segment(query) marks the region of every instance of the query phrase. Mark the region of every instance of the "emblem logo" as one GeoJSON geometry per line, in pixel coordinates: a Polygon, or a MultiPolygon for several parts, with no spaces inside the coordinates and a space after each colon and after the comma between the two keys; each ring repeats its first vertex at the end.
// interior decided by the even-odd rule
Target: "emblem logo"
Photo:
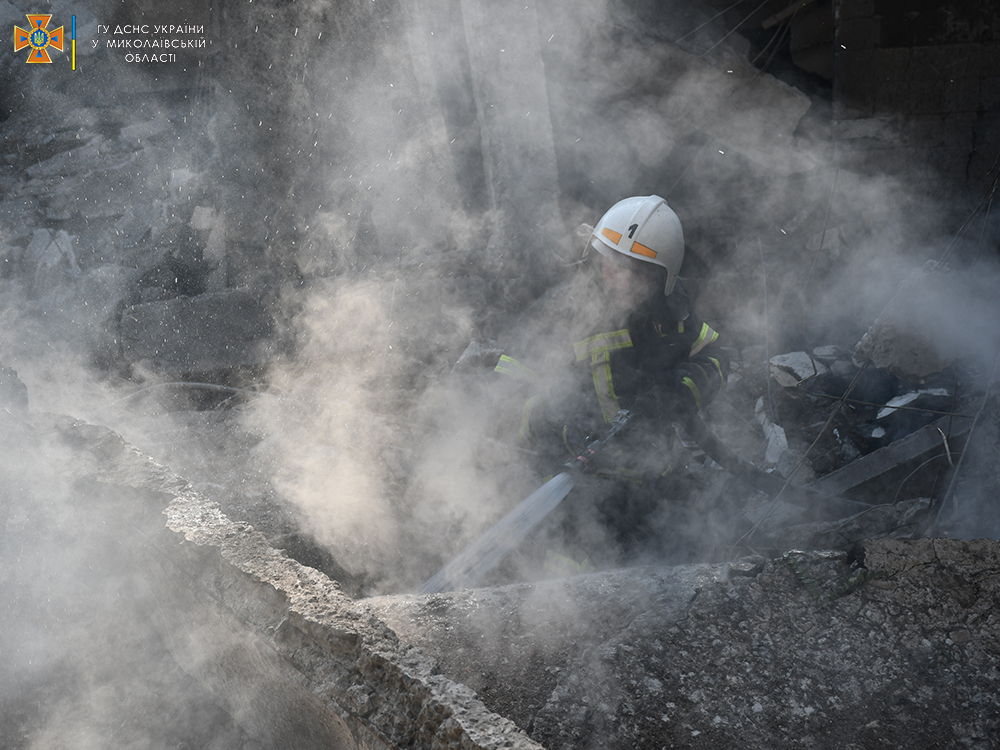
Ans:
{"type": "Polygon", "coordinates": [[[27,63],[52,63],[47,49],[51,47],[61,52],[64,47],[64,35],[62,26],[50,31],[47,27],[53,15],[35,14],[26,14],[31,30],[25,30],[15,25],[15,33],[14,50],[19,51],[30,46],[27,63]]]}

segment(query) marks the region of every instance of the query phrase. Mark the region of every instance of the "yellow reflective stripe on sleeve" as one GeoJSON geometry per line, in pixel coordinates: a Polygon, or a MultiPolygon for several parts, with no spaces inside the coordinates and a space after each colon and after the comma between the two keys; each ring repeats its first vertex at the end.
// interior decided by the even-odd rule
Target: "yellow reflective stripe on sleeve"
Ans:
{"type": "Polygon", "coordinates": [[[578,342],[573,345],[577,361],[583,361],[589,357],[594,361],[599,354],[617,349],[632,347],[632,341],[627,328],[616,331],[597,334],[578,342]]]}
{"type": "Polygon", "coordinates": [[[610,423],[620,409],[618,400],[614,390],[610,362],[610,351],[632,347],[632,342],[628,329],[597,334],[574,344],[577,361],[583,361],[590,357],[595,390],[605,423],[610,423]]]}
{"type": "Polygon", "coordinates": [[[691,392],[695,400],[696,405],[698,409],[702,409],[702,398],[700,390],[692,379],[688,377],[684,377],[682,382],[691,392]]]}
{"type": "Polygon", "coordinates": [[[683,321],[678,321],[677,326],[677,332],[683,334],[685,330],[685,329],[683,321]]]}
{"type": "Polygon", "coordinates": [[[718,359],[711,357],[707,358],[714,364],[720,376],[720,380],[721,386],[726,386],[726,378],[721,368],[721,364],[718,359]]]}
{"type": "Polygon", "coordinates": [[[703,324],[698,338],[691,347],[690,356],[694,356],[707,346],[715,341],[719,338],[719,334],[706,324],[703,324]]]}
{"type": "Polygon", "coordinates": [[[506,355],[502,355],[494,370],[497,373],[538,384],[542,382],[541,378],[530,369],[513,358],[506,355]]]}
{"type": "Polygon", "coordinates": [[[540,397],[538,394],[527,399],[522,410],[522,417],[519,432],[520,438],[524,440],[530,440],[533,438],[530,427],[530,419],[533,407],[540,397]]]}
{"type": "Polygon", "coordinates": [[[619,403],[614,390],[610,365],[610,353],[606,351],[601,353],[601,360],[597,359],[599,355],[594,354],[593,371],[593,378],[595,389],[605,422],[609,424],[620,409],[619,403]]]}

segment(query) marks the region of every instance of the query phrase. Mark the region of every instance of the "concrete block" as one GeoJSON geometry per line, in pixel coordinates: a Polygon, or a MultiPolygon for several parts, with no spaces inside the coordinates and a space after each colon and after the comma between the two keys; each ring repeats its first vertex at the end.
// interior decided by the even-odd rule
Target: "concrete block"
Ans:
{"type": "MultiPolygon", "coordinates": [[[[254,741],[248,746],[305,750],[388,750],[392,748],[464,748],[468,750],[543,750],[510,721],[486,709],[469,688],[442,676],[434,661],[412,647],[401,647],[397,636],[377,616],[347,597],[333,580],[270,547],[263,535],[245,523],[233,522],[186,481],[138,451],[108,429],[56,414],[32,417],[32,439],[42,441],[45,455],[62,456],[45,470],[74,491],[52,527],[68,542],[60,548],[61,566],[47,566],[45,576],[58,583],[61,598],[78,600],[79,623],[61,631],[59,621],[73,618],[47,618],[51,632],[82,640],[103,597],[114,604],[117,627],[147,630],[162,641],[174,665],[207,687],[212,697],[254,741]]],[[[26,476],[31,467],[3,465],[26,476]]],[[[16,487],[33,481],[19,475],[16,487]]],[[[118,665],[101,671],[113,676],[118,665]]]]}
{"type": "Polygon", "coordinates": [[[275,322],[261,301],[260,294],[247,291],[229,291],[160,301],[130,306],[123,311],[120,323],[120,338],[124,357],[129,362],[146,361],[173,371],[202,372],[266,363],[271,357],[269,344],[274,344],[275,322]]]}

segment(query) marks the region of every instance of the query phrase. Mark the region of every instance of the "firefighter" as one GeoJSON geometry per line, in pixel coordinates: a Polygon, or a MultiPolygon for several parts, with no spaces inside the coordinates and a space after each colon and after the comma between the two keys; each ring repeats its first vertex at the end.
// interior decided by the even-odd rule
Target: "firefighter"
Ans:
{"type": "Polygon", "coordinates": [[[573,339],[571,357],[576,366],[572,384],[561,389],[518,360],[504,354],[495,369],[529,387],[520,418],[520,435],[543,452],[558,442],[563,456],[577,456],[590,441],[602,438],[620,409],[630,410],[633,420],[597,458],[597,474],[619,480],[603,504],[603,514],[622,537],[634,536],[663,494],[671,491],[664,480],[677,453],[665,449],[666,444],[677,445],[672,424],[683,421],[685,412],[698,410],[710,403],[725,385],[729,362],[719,343],[719,333],[695,315],[678,276],[684,256],[684,237],[679,219],[663,198],[653,195],[626,198],[612,206],[589,233],[587,248],[595,263],[585,298],[590,300],[583,336],[573,339]]]}
{"type": "Polygon", "coordinates": [[[521,437],[538,443],[539,433],[533,426],[563,419],[568,408],[579,412],[560,424],[564,447],[575,450],[569,443],[600,435],[601,425],[609,425],[621,408],[642,412],[641,418],[676,417],[676,411],[697,410],[709,404],[725,385],[729,363],[719,343],[719,333],[695,316],[678,276],[684,257],[684,239],[680,221],[661,196],[643,196],[624,199],[608,210],[589,233],[587,251],[596,251],[596,267],[585,297],[592,300],[585,335],[571,343],[578,377],[573,389],[580,398],[544,404],[545,391],[551,394],[553,385],[511,356],[502,356],[495,370],[530,386],[520,424],[521,437]],[[574,435],[587,423],[593,435],[574,435]]]}
{"type": "Polygon", "coordinates": [[[684,255],[684,239],[680,220],[659,195],[623,199],[606,212],[591,233],[589,247],[599,253],[601,284],[609,297],[622,299],[629,311],[625,326],[616,330],[599,331],[573,345],[577,361],[590,365],[595,395],[604,422],[608,424],[620,408],[633,408],[639,398],[654,409],[658,404],[683,409],[700,409],[709,403],[725,385],[729,364],[718,342],[719,334],[692,313],[687,295],[678,278],[684,255]]]}

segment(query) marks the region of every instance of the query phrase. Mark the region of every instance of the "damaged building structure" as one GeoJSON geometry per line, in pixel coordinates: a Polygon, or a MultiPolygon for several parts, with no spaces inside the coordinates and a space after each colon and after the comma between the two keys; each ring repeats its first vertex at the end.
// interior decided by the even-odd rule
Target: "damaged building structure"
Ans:
{"type": "MultiPolygon", "coordinates": [[[[994,747],[999,733],[1000,623],[992,605],[1000,587],[997,241],[996,194],[1000,156],[1000,16],[989,2],[872,0],[489,2],[485,0],[132,2],[66,0],[44,11],[77,35],[72,69],[65,49],[50,65],[25,65],[22,51],[1,52],[0,270],[2,473],[0,608],[6,661],[0,693],[0,734],[9,748],[101,747],[328,748],[994,747]],[[531,326],[532,304],[573,271],[583,249],[575,231],[625,195],[662,194],[682,220],[688,249],[682,276],[702,315],[723,333],[734,360],[728,391],[702,413],[716,448],[677,435],[684,470],[702,493],[690,514],[671,516],[685,551],[569,571],[514,553],[473,588],[414,594],[427,578],[485,532],[542,481],[520,448],[496,440],[478,396],[510,330],[531,326]],[[126,61],[115,30],[173,24],[191,45],[166,64],[126,61]]],[[[4,0],[0,21],[25,26],[31,3],[4,0]]],[[[571,493],[539,535],[574,509],[571,493]]]]}

